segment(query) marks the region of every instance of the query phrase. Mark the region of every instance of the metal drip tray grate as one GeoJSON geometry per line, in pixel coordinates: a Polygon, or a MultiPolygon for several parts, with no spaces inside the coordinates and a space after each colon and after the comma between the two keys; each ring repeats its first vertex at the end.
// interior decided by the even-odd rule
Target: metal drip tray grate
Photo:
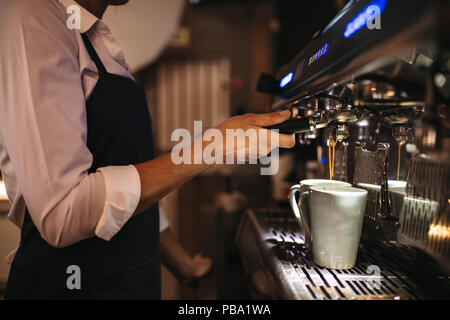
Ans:
{"type": "MultiPolygon", "coordinates": [[[[304,241],[296,222],[288,212],[275,211],[271,212],[264,211],[250,211],[247,215],[247,222],[243,221],[237,240],[244,263],[250,259],[247,255],[254,255],[256,249],[263,261],[264,269],[275,292],[275,297],[287,299],[336,299],[340,300],[359,299],[426,299],[427,295],[420,286],[403,272],[404,260],[399,260],[399,256],[415,256],[416,249],[391,241],[383,242],[362,238],[359,248],[357,261],[354,268],[346,270],[338,270],[323,268],[314,264],[304,248],[304,241]],[[248,235],[253,233],[256,238],[254,242],[256,248],[251,248],[252,241],[248,241],[248,235]]],[[[433,275],[430,271],[430,276],[440,277],[439,281],[449,283],[449,278],[440,274],[433,275]]]]}
{"type": "Polygon", "coordinates": [[[360,245],[357,262],[354,268],[346,270],[336,270],[319,267],[311,261],[304,250],[302,238],[280,227],[272,229],[273,237],[266,239],[268,246],[275,254],[285,272],[290,273],[289,278],[298,280],[297,287],[303,297],[306,292],[309,299],[418,299],[423,298],[418,289],[406,276],[398,271],[399,267],[382,257],[380,253],[367,247],[362,241],[360,245]],[[379,275],[374,274],[379,271],[379,275]]]}

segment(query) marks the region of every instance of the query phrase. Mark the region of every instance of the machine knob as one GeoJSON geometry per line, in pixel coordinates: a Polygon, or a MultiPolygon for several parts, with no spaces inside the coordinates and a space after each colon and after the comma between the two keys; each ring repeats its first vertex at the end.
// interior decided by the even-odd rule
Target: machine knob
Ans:
{"type": "Polygon", "coordinates": [[[274,95],[278,95],[280,91],[279,84],[279,82],[272,76],[268,74],[264,73],[262,73],[259,78],[257,83],[257,87],[256,89],[258,92],[270,94],[274,95]]]}

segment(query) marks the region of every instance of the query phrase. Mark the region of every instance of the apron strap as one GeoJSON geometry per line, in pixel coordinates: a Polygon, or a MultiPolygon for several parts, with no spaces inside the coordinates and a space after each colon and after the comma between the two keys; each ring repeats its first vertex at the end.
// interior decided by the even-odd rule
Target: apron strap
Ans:
{"type": "Polygon", "coordinates": [[[89,54],[91,58],[94,62],[100,74],[106,74],[108,73],[105,67],[97,53],[88,37],[86,33],[82,33],[81,35],[84,43],[89,54]]]}

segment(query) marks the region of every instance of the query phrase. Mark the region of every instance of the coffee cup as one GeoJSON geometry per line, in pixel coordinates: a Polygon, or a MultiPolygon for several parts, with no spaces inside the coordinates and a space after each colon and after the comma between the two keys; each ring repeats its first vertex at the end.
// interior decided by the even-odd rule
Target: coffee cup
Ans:
{"type": "Polygon", "coordinates": [[[404,197],[406,196],[406,187],[391,187],[393,188],[389,188],[389,192],[391,203],[391,212],[392,216],[398,219],[400,218],[400,214],[402,209],[404,197]]]}
{"type": "Polygon", "coordinates": [[[356,261],[361,233],[366,203],[367,191],[363,189],[339,185],[324,184],[311,187],[309,190],[310,196],[310,221],[311,239],[313,259],[316,264],[323,267],[335,269],[349,269],[354,267],[356,261]]]}
{"type": "MultiPolygon", "coordinates": [[[[402,204],[403,204],[403,199],[406,194],[406,181],[388,180],[388,188],[391,204],[391,215],[394,217],[399,218],[402,204]]],[[[368,194],[366,208],[366,216],[367,216],[373,219],[376,219],[379,208],[379,201],[381,189],[381,186],[376,184],[358,183],[357,187],[367,190],[368,194]]]]}
{"type": "Polygon", "coordinates": [[[291,186],[289,193],[289,200],[291,208],[295,215],[296,219],[304,234],[305,244],[308,249],[311,249],[311,242],[310,240],[311,236],[309,226],[310,225],[309,220],[310,213],[309,200],[309,188],[315,186],[328,184],[333,185],[347,186],[351,186],[351,184],[346,182],[336,180],[318,179],[306,179],[297,184],[291,186]],[[296,199],[296,193],[300,193],[299,200],[296,199]]]}

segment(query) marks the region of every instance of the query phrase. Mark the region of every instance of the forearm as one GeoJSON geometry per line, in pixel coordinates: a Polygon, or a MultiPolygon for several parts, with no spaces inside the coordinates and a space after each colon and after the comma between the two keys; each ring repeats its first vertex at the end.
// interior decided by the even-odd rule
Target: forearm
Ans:
{"type": "Polygon", "coordinates": [[[169,153],[147,162],[139,164],[135,166],[139,174],[141,182],[141,198],[135,213],[136,215],[157,202],[166,195],[183,184],[191,179],[195,176],[213,166],[204,163],[200,164],[176,164],[172,161],[170,153],[169,153]]]}
{"type": "MultiPolygon", "coordinates": [[[[214,166],[214,164],[208,165],[203,161],[199,164],[194,164],[194,161],[190,161],[191,164],[176,164],[172,161],[171,154],[167,154],[155,159],[141,164],[135,165],[139,174],[141,183],[141,200],[134,214],[139,213],[158,201],[170,192],[203,171],[214,166]]],[[[243,153],[248,158],[249,154],[257,154],[259,142],[250,145],[249,139],[244,140],[244,144],[237,144],[232,140],[232,147],[229,149],[226,142],[226,138],[229,131],[239,130],[242,132],[249,130],[255,132],[255,137],[259,137],[260,129],[262,134],[269,137],[262,141],[267,145],[259,156],[264,156],[277,146],[290,148],[294,146],[295,142],[295,136],[275,133],[269,133],[264,127],[280,123],[288,119],[290,115],[290,111],[282,111],[284,112],[258,115],[250,114],[234,117],[224,122],[215,128],[222,136],[221,142],[217,142],[217,147],[222,149],[222,155],[224,160],[231,156],[239,155],[243,153]],[[272,135],[276,135],[277,141],[271,142],[272,135]]],[[[192,143],[188,149],[183,149],[182,152],[186,151],[189,152],[191,160],[199,158],[203,159],[203,151],[213,141],[204,141],[201,136],[196,143],[192,143]],[[198,150],[195,146],[198,144],[202,145],[198,150]]],[[[231,139],[236,139],[233,135],[231,139]]]]}
{"type": "Polygon", "coordinates": [[[191,257],[184,249],[177,240],[170,229],[163,231],[160,235],[160,243],[162,262],[169,270],[172,273],[178,278],[183,279],[187,277],[189,267],[188,262],[191,261],[191,257]]]}

